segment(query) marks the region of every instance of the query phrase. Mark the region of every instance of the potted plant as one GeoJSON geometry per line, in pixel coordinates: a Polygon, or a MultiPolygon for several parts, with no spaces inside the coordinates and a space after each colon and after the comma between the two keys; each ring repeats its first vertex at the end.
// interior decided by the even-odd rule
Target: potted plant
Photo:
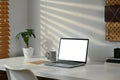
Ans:
{"type": "Polygon", "coordinates": [[[26,46],[27,47],[23,48],[23,51],[25,58],[29,58],[32,57],[34,49],[33,48],[29,46],[29,40],[31,37],[36,38],[35,33],[34,35],[34,30],[32,29],[26,29],[26,31],[18,33],[16,36],[17,39],[22,38],[22,39],[24,42],[26,46]]]}

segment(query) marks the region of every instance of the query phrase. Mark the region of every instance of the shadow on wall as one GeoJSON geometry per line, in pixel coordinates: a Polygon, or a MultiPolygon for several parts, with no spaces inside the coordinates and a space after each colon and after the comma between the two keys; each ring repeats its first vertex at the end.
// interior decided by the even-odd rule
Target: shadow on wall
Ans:
{"type": "Polygon", "coordinates": [[[45,56],[46,53],[52,50],[54,50],[53,46],[50,45],[53,45],[53,41],[49,39],[45,39],[41,41],[44,41],[42,42],[41,43],[41,48],[40,48],[44,56],[45,56]]]}
{"type": "Polygon", "coordinates": [[[105,59],[105,56],[111,55],[110,53],[111,47],[104,47],[103,49],[103,46],[110,46],[115,43],[110,43],[106,41],[105,42],[104,35],[104,0],[41,0],[40,5],[40,24],[41,30],[40,28],[41,40],[41,52],[44,53],[48,50],[52,49],[53,48],[57,50],[58,50],[58,46],[60,38],[61,37],[70,37],[85,38],[89,38],[90,40],[89,57],[94,58],[98,60],[105,59]]]}

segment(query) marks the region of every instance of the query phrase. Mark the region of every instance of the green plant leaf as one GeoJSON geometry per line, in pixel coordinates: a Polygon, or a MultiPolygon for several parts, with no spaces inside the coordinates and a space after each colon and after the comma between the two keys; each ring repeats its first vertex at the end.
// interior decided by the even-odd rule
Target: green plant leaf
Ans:
{"type": "Polygon", "coordinates": [[[29,47],[29,41],[30,37],[34,36],[32,37],[36,38],[35,33],[34,35],[34,30],[32,29],[26,29],[26,31],[25,32],[21,32],[16,35],[16,37],[18,40],[21,36],[23,40],[26,45],[26,47],[29,47]]]}

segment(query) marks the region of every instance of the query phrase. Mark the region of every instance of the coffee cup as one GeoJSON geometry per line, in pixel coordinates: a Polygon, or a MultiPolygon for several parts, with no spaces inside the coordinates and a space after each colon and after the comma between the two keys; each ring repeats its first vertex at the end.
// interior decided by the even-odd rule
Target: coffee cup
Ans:
{"type": "Polygon", "coordinates": [[[46,53],[47,60],[48,59],[51,61],[56,61],[56,51],[50,51],[46,53]]]}
{"type": "Polygon", "coordinates": [[[114,58],[120,58],[120,48],[115,48],[114,51],[114,58]]]}

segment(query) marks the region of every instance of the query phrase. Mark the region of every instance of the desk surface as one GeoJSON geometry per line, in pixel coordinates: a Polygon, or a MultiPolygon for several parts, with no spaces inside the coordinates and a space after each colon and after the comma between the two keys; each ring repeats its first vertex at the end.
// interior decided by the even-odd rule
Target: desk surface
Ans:
{"type": "Polygon", "coordinates": [[[37,76],[46,77],[55,79],[66,80],[119,80],[120,78],[120,65],[118,64],[109,64],[111,63],[103,64],[87,64],[84,66],[82,66],[74,68],[64,68],[49,66],[47,66],[43,64],[29,64],[28,62],[34,61],[45,60],[41,58],[31,58],[27,60],[24,59],[24,57],[15,57],[13,58],[0,59],[0,70],[5,70],[3,65],[7,64],[8,65],[12,66],[16,68],[25,68],[29,69],[37,76]]]}

